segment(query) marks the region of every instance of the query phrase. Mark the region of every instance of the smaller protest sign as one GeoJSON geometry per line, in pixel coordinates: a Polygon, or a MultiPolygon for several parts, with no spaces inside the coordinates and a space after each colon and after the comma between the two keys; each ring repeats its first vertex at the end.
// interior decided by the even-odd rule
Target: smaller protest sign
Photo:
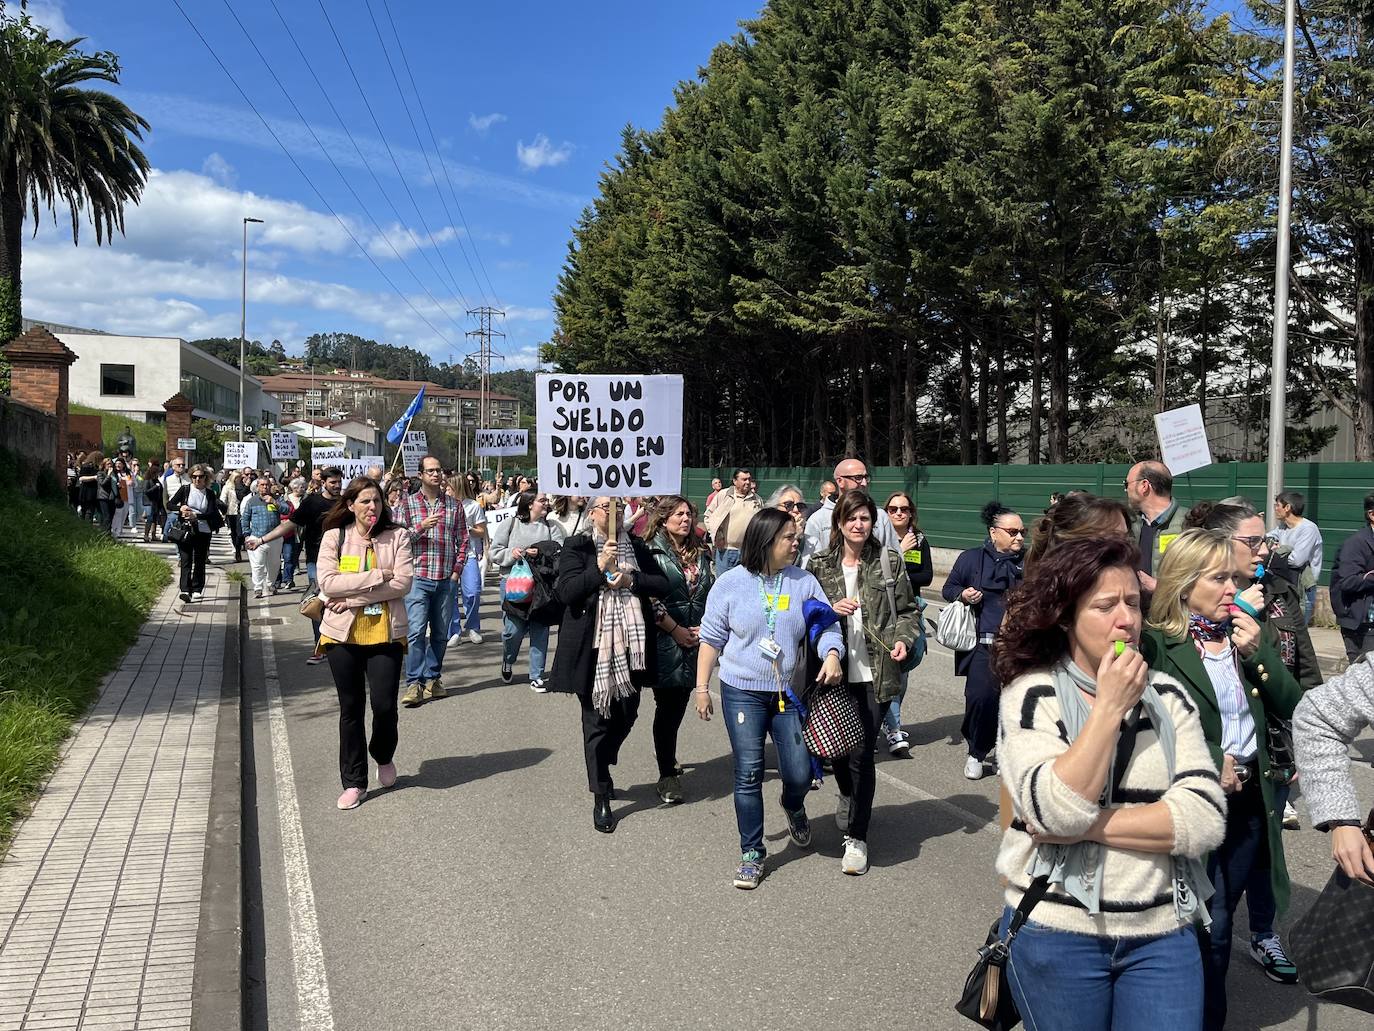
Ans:
{"type": "Polygon", "coordinates": [[[1174,477],[1207,466],[1213,463],[1204,420],[1199,405],[1193,404],[1158,414],[1154,416],[1163,462],[1174,477]]]}
{"type": "Polygon", "coordinates": [[[297,435],[289,431],[272,431],[270,441],[270,455],[273,460],[293,459],[298,457],[297,435]]]}
{"type": "Polygon", "coordinates": [[[522,456],[528,454],[528,430],[478,429],[475,433],[475,442],[474,453],[479,456],[522,456]]]}
{"type": "Polygon", "coordinates": [[[223,446],[223,467],[227,469],[258,468],[258,441],[226,441],[223,446]]]}

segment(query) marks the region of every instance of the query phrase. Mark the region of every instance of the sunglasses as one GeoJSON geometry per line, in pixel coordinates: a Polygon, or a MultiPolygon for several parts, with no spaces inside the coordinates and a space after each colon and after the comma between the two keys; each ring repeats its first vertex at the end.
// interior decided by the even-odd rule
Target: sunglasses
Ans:
{"type": "Polygon", "coordinates": [[[191,479],[206,479],[206,474],[202,473],[195,473],[191,474],[191,479]]]}
{"type": "Polygon", "coordinates": [[[910,513],[912,510],[911,506],[903,505],[890,505],[885,509],[889,514],[896,513],[910,513]]]}
{"type": "Polygon", "coordinates": [[[785,501],[780,503],[780,507],[785,510],[791,512],[795,512],[803,507],[800,502],[792,501],[785,501]]]}
{"type": "Polygon", "coordinates": [[[993,528],[1001,531],[1013,537],[1024,537],[1026,533],[1025,528],[1009,528],[994,526],[993,528]]]}

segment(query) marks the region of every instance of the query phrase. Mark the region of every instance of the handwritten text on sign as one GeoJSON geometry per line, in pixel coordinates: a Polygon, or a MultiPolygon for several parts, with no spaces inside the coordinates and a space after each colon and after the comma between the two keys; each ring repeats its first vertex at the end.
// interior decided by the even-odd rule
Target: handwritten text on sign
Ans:
{"type": "Polygon", "coordinates": [[[230,441],[223,444],[223,462],[224,468],[237,470],[246,467],[256,469],[258,461],[258,445],[256,441],[230,441]]]}
{"type": "Polygon", "coordinates": [[[270,450],[271,458],[275,460],[298,458],[297,435],[289,431],[272,431],[270,441],[270,450]]]}
{"type": "Polygon", "coordinates": [[[543,488],[556,493],[615,496],[658,495],[680,491],[681,479],[682,376],[578,376],[538,375],[536,391],[537,459],[543,488]]]}
{"type": "Polygon", "coordinates": [[[528,430],[518,430],[478,429],[475,435],[475,454],[479,456],[522,456],[528,454],[528,430]]]}

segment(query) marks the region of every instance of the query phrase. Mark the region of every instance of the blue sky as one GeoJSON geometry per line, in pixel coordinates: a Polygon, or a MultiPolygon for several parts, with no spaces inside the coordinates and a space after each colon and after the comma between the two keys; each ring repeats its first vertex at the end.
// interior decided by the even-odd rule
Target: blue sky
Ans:
{"type": "Polygon", "coordinates": [[[126,211],[127,235],[99,249],[87,225],[74,249],[64,211],[24,245],[24,307],[26,316],[138,335],[238,336],[242,216],[265,219],[250,228],[247,334],[263,341],[279,338],[293,354],[313,331],[344,331],[419,348],[441,362],[470,351],[468,308],[490,303],[507,310],[504,368],[534,366],[534,350],[553,330],[551,299],[574,221],[592,197],[624,125],[656,126],[678,80],[690,77],[762,0],[539,2],[476,5],[412,0],[325,0],[325,9],[362,88],[361,94],[317,0],[262,0],[188,0],[180,3],[316,188],[310,187],[171,1],[45,0],[29,10],[58,34],[87,36],[86,49],[113,50],[123,63],[119,94],[153,126],[144,146],[154,170],[140,205],[126,211]],[[375,17],[410,105],[402,103],[371,17],[375,17]],[[252,46],[249,35],[280,80],[285,96],[252,46]],[[412,74],[423,101],[423,114],[409,89],[412,74]],[[329,98],[317,84],[291,37],[299,44],[329,98]]]}

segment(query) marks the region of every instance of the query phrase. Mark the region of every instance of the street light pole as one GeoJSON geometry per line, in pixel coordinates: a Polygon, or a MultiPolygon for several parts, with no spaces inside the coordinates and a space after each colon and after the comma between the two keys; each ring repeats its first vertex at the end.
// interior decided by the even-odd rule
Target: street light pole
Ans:
{"type": "Polygon", "coordinates": [[[1284,69],[1280,153],[1280,176],[1277,232],[1271,385],[1268,445],[1267,496],[1260,510],[1265,511],[1272,505],[1274,498],[1283,488],[1286,441],[1286,385],[1289,297],[1293,119],[1296,0],[1285,0],[1284,69]]]}
{"type": "Polygon", "coordinates": [[[245,370],[246,359],[245,352],[246,322],[246,271],[247,227],[249,223],[263,223],[261,218],[243,217],[243,242],[242,253],[243,257],[240,342],[239,381],[238,441],[244,441],[245,411],[245,395],[246,391],[245,370]]]}

